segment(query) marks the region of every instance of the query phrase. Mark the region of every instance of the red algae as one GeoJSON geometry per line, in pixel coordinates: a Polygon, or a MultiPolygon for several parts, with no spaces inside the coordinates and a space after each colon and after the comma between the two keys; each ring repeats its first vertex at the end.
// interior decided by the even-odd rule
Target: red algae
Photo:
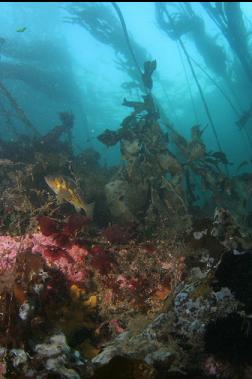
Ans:
{"type": "Polygon", "coordinates": [[[72,235],[77,232],[83,227],[89,224],[91,220],[88,217],[80,215],[81,214],[76,214],[69,216],[63,228],[63,233],[65,233],[67,235],[72,235]]]}
{"type": "Polygon", "coordinates": [[[91,259],[91,263],[94,268],[101,274],[103,275],[107,275],[112,269],[115,262],[114,256],[113,252],[108,251],[104,250],[101,246],[95,245],[97,246],[93,246],[90,252],[92,258],[91,259]]]}
{"type": "Polygon", "coordinates": [[[62,247],[67,246],[71,243],[71,239],[74,239],[75,235],[85,226],[86,226],[90,223],[90,219],[84,216],[78,214],[74,214],[69,216],[66,221],[59,222],[49,217],[45,216],[38,216],[37,220],[42,234],[47,237],[52,236],[58,245],[62,247]]]}
{"type": "Polygon", "coordinates": [[[60,224],[56,221],[46,216],[39,216],[37,219],[41,232],[44,236],[49,236],[54,234],[58,232],[60,224]]]}
{"type": "Polygon", "coordinates": [[[130,224],[123,225],[115,224],[106,228],[103,233],[104,235],[110,243],[121,244],[125,244],[129,243],[130,240],[136,236],[136,225],[132,223],[128,223],[130,224]]]}

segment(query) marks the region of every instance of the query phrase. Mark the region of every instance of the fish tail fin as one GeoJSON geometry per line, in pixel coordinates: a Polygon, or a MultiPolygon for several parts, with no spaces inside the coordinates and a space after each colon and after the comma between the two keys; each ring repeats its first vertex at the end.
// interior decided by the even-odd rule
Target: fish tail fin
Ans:
{"type": "Polygon", "coordinates": [[[85,209],[86,216],[91,219],[93,219],[94,209],[95,204],[93,201],[92,203],[86,204],[85,209]]]}

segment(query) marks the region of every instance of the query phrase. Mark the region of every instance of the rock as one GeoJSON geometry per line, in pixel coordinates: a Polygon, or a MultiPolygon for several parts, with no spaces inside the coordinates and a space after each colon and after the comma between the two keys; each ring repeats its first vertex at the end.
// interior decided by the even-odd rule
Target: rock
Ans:
{"type": "Polygon", "coordinates": [[[40,344],[36,345],[34,349],[35,352],[39,355],[45,357],[49,357],[63,353],[67,353],[70,351],[70,347],[67,345],[65,336],[62,334],[58,334],[51,337],[48,343],[40,344]]]}
{"type": "Polygon", "coordinates": [[[128,357],[120,356],[116,356],[107,364],[96,369],[92,379],[157,379],[156,371],[154,368],[143,361],[128,357]]]}
{"type": "Polygon", "coordinates": [[[132,213],[127,205],[126,196],[128,189],[128,182],[121,180],[117,179],[108,183],[105,187],[105,193],[108,206],[114,221],[122,223],[133,222],[137,220],[132,213]]]}
{"type": "Polygon", "coordinates": [[[147,364],[155,366],[155,364],[160,364],[169,366],[171,363],[174,357],[174,354],[164,349],[160,349],[152,353],[147,354],[144,360],[147,364]]]}
{"type": "Polygon", "coordinates": [[[12,358],[12,363],[14,367],[17,367],[21,365],[26,363],[28,358],[28,356],[26,352],[22,349],[13,349],[9,351],[12,358]]]}
{"type": "Polygon", "coordinates": [[[105,350],[98,355],[94,358],[93,357],[92,363],[94,363],[96,365],[105,365],[109,363],[112,359],[112,358],[118,354],[118,352],[116,348],[112,346],[108,346],[110,347],[105,348],[105,350]]]}
{"type": "Polygon", "coordinates": [[[252,252],[247,252],[243,254],[236,255],[231,251],[224,253],[220,264],[218,267],[215,275],[218,281],[217,287],[228,287],[235,296],[238,301],[242,302],[245,306],[245,310],[250,314],[252,310],[252,252]]]}

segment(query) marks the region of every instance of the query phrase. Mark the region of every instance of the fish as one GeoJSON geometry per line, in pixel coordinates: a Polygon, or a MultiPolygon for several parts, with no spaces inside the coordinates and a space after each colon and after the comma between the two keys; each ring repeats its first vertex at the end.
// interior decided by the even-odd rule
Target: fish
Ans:
{"type": "Polygon", "coordinates": [[[44,177],[47,184],[57,196],[59,201],[65,201],[73,205],[78,213],[82,208],[85,212],[87,217],[93,219],[94,203],[87,203],[81,195],[77,185],[75,181],[71,178],[66,176],[49,175],[44,177]]]}
{"type": "Polygon", "coordinates": [[[27,29],[27,27],[24,27],[16,29],[16,32],[21,33],[25,32],[27,29]]]}

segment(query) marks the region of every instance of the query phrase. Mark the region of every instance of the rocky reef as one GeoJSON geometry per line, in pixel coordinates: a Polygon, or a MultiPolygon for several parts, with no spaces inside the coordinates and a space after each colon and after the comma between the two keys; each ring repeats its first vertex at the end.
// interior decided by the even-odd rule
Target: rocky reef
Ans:
{"type": "Polygon", "coordinates": [[[130,225],[126,228],[114,225],[103,230],[94,230],[84,216],[71,216],[66,221],[57,222],[45,215],[37,220],[40,231],[23,236],[0,236],[1,266],[1,277],[0,286],[1,296],[0,321],[1,369],[2,377],[30,377],[89,378],[126,377],[117,370],[123,366],[128,378],[204,378],[249,378],[251,359],[249,346],[251,342],[250,329],[251,297],[250,278],[252,274],[251,257],[252,239],[236,225],[229,212],[223,209],[217,209],[214,218],[202,220],[193,225],[190,232],[164,238],[164,232],[146,240],[143,232],[130,225]]]}
{"type": "Polygon", "coordinates": [[[119,378],[136,379],[143,378],[164,379],[195,378],[250,379],[252,370],[251,350],[252,268],[251,203],[251,173],[232,177],[225,172],[229,162],[222,151],[208,151],[203,139],[204,129],[199,125],[192,126],[190,139],[184,139],[168,121],[160,120],[160,112],[152,93],[152,75],[156,67],[156,61],[147,61],[142,74],[146,90],[141,101],[124,100],[122,104],[132,110],[117,130],[105,130],[97,139],[108,147],[119,144],[123,163],[115,168],[102,165],[99,153],[90,148],[77,154],[73,146],[71,133],[74,123],[74,115],[64,112],[60,114],[60,123],[43,136],[17,136],[13,141],[0,139],[0,378],[119,378]],[[91,203],[94,211],[91,217],[85,211],[91,203]],[[55,178],[50,186],[45,178],[55,178]]]}

